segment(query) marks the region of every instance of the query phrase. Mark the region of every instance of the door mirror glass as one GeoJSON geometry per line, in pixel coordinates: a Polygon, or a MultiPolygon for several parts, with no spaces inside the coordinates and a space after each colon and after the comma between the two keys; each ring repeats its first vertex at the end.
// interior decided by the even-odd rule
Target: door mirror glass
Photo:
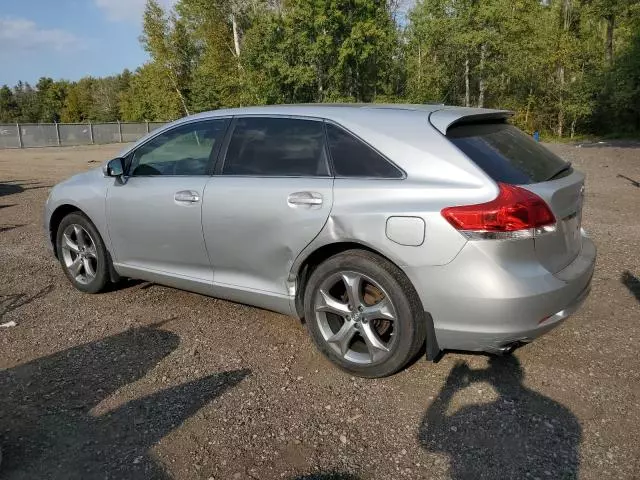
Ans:
{"type": "Polygon", "coordinates": [[[124,173],[124,163],[122,158],[116,158],[111,160],[107,163],[106,170],[106,176],[113,177],[122,177],[124,173]]]}

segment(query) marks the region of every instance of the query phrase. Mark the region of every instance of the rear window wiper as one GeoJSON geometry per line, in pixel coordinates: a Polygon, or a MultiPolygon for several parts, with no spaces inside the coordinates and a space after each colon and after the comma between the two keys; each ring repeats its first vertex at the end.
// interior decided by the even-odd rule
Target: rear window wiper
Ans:
{"type": "Polygon", "coordinates": [[[566,163],[545,180],[545,181],[549,181],[554,179],[561,175],[561,174],[571,170],[572,164],[571,162],[566,162],[566,163]]]}

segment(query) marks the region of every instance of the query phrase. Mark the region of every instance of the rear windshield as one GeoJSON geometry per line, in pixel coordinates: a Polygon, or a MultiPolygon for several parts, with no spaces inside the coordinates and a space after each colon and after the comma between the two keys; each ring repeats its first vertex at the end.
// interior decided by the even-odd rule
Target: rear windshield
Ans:
{"type": "MultiPolygon", "coordinates": [[[[543,182],[549,179],[560,171],[567,163],[512,125],[504,123],[455,124],[447,132],[446,137],[461,150],[495,181],[513,184],[527,184],[543,182]]],[[[570,168],[562,175],[558,175],[554,178],[559,178],[570,173],[570,168]]]]}

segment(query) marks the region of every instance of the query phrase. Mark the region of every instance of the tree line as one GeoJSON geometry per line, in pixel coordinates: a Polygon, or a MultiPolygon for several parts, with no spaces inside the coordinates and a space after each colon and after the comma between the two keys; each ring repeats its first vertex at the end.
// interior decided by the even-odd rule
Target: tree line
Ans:
{"type": "Polygon", "coordinates": [[[245,105],[320,102],[433,102],[457,105],[504,108],[515,111],[514,122],[530,133],[535,130],[560,137],[578,134],[606,134],[631,135],[640,133],[640,0],[419,0],[406,14],[397,0],[180,0],[167,12],[154,0],[147,0],[140,40],[151,59],[134,72],[126,70],[119,75],[101,78],[87,77],[75,82],[41,78],[35,86],[24,83],[0,88],[0,122],[56,122],[169,120],[200,111],[245,105]]]}

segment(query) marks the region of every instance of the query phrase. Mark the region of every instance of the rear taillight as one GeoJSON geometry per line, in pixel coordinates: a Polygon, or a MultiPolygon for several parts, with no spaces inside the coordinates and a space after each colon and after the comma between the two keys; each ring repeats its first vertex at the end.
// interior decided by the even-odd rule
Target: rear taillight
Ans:
{"type": "Polygon", "coordinates": [[[527,190],[517,186],[502,183],[498,183],[499,189],[499,195],[494,200],[480,204],[444,208],[441,213],[446,220],[458,230],[470,239],[495,239],[530,238],[538,235],[555,231],[556,221],[552,212],[542,198],[527,190]]]}

